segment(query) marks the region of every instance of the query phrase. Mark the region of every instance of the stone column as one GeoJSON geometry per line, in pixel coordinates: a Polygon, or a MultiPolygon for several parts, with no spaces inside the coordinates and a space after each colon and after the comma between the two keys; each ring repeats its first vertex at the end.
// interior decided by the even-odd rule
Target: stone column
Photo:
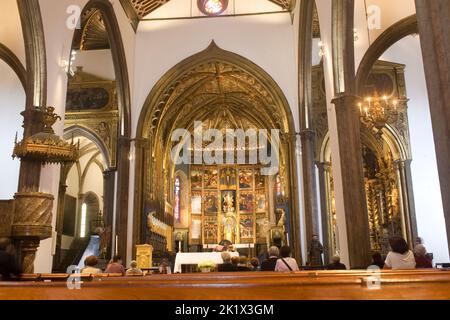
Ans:
{"type": "Polygon", "coordinates": [[[340,181],[340,185],[335,184],[336,202],[341,201],[341,206],[337,206],[336,216],[341,237],[345,237],[347,243],[348,255],[350,267],[365,267],[370,261],[370,245],[368,217],[363,175],[363,165],[360,135],[360,122],[357,107],[357,98],[353,96],[343,95],[333,100],[335,107],[335,115],[337,124],[335,133],[338,141],[338,158],[333,158],[333,169],[334,181],[340,181]]]}
{"type": "Polygon", "coordinates": [[[449,251],[450,249],[450,109],[448,106],[450,99],[450,35],[449,31],[450,19],[450,2],[447,0],[415,0],[420,37],[427,83],[435,145],[444,213],[445,218],[449,251]]]}
{"type": "Polygon", "coordinates": [[[296,135],[290,135],[286,134],[281,136],[281,143],[286,145],[286,152],[289,163],[287,166],[287,177],[289,177],[290,217],[290,246],[292,247],[293,257],[296,258],[299,263],[302,264],[301,240],[300,231],[300,216],[298,199],[299,189],[298,191],[297,173],[296,144],[297,139],[296,135]]]}
{"type": "Polygon", "coordinates": [[[115,177],[116,171],[107,170],[103,172],[104,186],[104,190],[103,201],[104,199],[103,213],[104,221],[106,229],[110,229],[109,235],[110,239],[108,241],[109,244],[106,253],[107,258],[112,256],[112,230],[113,224],[114,206],[114,202],[115,194],[114,196],[115,184],[115,177]]]}
{"type": "Polygon", "coordinates": [[[65,205],[65,198],[67,187],[66,183],[67,173],[68,170],[64,170],[64,166],[61,170],[61,175],[58,194],[57,213],[56,225],[55,229],[57,234],[56,247],[55,255],[53,259],[53,268],[57,267],[60,262],[62,237],[64,221],[65,205]]]}
{"type": "Polygon", "coordinates": [[[127,244],[128,222],[129,180],[130,161],[129,156],[131,140],[124,137],[119,138],[118,163],[117,197],[116,216],[116,231],[114,236],[117,235],[118,239],[117,247],[118,253],[124,260],[124,263],[127,256],[127,244]]]}
{"type": "MultiPolygon", "coordinates": [[[[51,223],[52,217],[53,195],[39,193],[41,166],[41,161],[36,161],[32,159],[22,159],[20,167],[18,192],[15,196],[15,201],[14,215],[11,235],[19,245],[18,249],[24,273],[33,273],[35,254],[41,240],[46,239],[52,236],[52,228],[51,223]]],[[[26,92],[26,103],[25,110],[22,114],[24,118],[24,133],[23,138],[25,139],[43,130],[42,116],[43,112],[35,107],[43,108],[46,106],[47,88],[47,72],[45,42],[42,19],[40,9],[39,0],[17,0],[18,9],[20,15],[24,39],[26,60],[27,81],[26,92]]]]}
{"type": "Polygon", "coordinates": [[[400,160],[396,162],[398,173],[400,185],[401,193],[401,206],[403,209],[403,217],[405,225],[406,230],[406,239],[409,245],[413,246],[418,235],[417,229],[417,225],[415,213],[414,200],[412,186],[411,169],[410,165],[412,160],[400,160]]]}
{"type": "Polygon", "coordinates": [[[332,230],[329,230],[329,214],[328,197],[330,196],[327,191],[327,172],[329,172],[330,164],[323,162],[318,162],[316,165],[318,169],[318,173],[320,196],[320,213],[322,224],[322,234],[324,250],[324,258],[325,266],[329,260],[330,262],[330,255],[331,247],[330,249],[331,244],[329,240],[332,230]]]}
{"type": "Polygon", "coordinates": [[[355,78],[354,40],[354,20],[355,0],[332,0],[332,50],[334,93],[335,97],[332,102],[335,106],[328,109],[328,117],[331,146],[334,185],[336,205],[336,217],[341,255],[351,268],[366,267],[370,260],[370,250],[369,227],[363,175],[362,151],[360,133],[360,122],[357,105],[355,78]]]}
{"type": "Polygon", "coordinates": [[[302,149],[302,162],[303,174],[302,178],[303,184],[303,197],[305,212],[305,225],[306,247],[309,249],[313,234],[318,235],[319,233],[318,206],[315,164],[314,147],[315,132],[312,130],[304,130],[300,133],[302,149]]]}

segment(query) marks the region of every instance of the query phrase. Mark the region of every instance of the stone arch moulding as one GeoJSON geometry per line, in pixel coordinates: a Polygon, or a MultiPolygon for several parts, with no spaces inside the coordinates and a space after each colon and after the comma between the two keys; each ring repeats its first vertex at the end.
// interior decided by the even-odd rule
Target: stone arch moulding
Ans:
{"type": "Polygon", "coordinates": [[[116,222],[113,227],[112,244],[112,248],[117,247],[117,253],[124,257],[128,257],[127,249],[128,229],[129,171],[130,163],[128,159],[130,150],[131,140],[131,100],[129,78],[126,57],[121,32],[113,6],[109,0],[90,0],[84,8],[83,12],[93,9],[97,9],[101,11],[102,15],[108,35],[108,40],[110,45],[117,85],[117,92],[119,115],[119,140],[117,150],[117,193],[116,222]],[[117,238],[117,245],[115,242],[117,238]]]}
{"type": "MultiPolygon", "coordinates": [[[[255,89],[258,95],[260,91],[265,93],[266,102],[264,115],[255,115],[256,107],[253,112],[244,109],[242,113],[255,118],[255,123],[259,124],[258,120],[263,119],[274,128],[280,129],[280,143],[285,146],[285,153],[281,152],[280,156],[284,157],[287,175],[290,181],[286,186],[291,196],[290,204],[291,210],[291,237],[296,257],[300,258],[300,230],[298,212],[298,204],[297,167],[295,149],[295,122],[288,102],[282,90],[271,76],[259,66],[238,54],[221,49],[213,41],[206,49],[183,60],[171,68],[157,83],[150,92],[143,106],[138,124],[136,137],[138,141],[145,141],[136,148],[136,182],[134,218],[136,222],[141,220],[144,200],[143,195],[144,189],[155,180],[151,178],[143,177],[141,170],[146,170],[155,163],[155,155],[158,159],[163,154],[158,145],[164,145],[160,138],[166,133],[162,126],[168,118],[178,118],[176,112],[170,106],[173,100],[172,94],[178,94],[177,87],[183,84],[183,79],[190,79],[190,74],[202,66],[215,63],[225,64],[242,73],[255,89]],[[269,114],[271,118],[264,118],[269,114]]],[[[134,223],[133,245],[137,243],[140,239],[141,228],[139,223],[134,223]]],[[[246,86],[250,85],[245,81],[246,86]]]]}
{"type": "Polygon", "coordinates": [[[131,111],[130,113],[131,103],[129,81],[126,56],[120,29],[112,4],[107,0],[90,0],[84,8],[84,12],[95,8],[101,11],[105,24],[110,44],[117,85],[117,90],[120,118],[120,132],[122,136],[130,138],[131,134],[131,111]]]}
{"type": "MultiPolygon", "coordinates": [[[[157,83],[153,88],[144,103],[138,122],[136,134],[136,138],[147,138],[150,128],[149,124],[158,118],[151,119],[152,115],[160,116],[162,112],[158,112],[160,108],[164,108],[164,101],[160,101],[159,103],[155,103],[154,98],[164,95],[165,91],[172,85],[173,79],[179,77],[198,65],[207,63],[211,61],[217,60],[236,65],[251,74],[257,79],[261,79],[268,83],[276,84],[275,80],[259,66],[244,57],[232,52],[224,50],[218,47],[213,40],[206,50],[200,52],[183,60],[169,70],[157,83]]],[[[277,84],[271,88],[272,94],[280,99],[275,103],[283,107],[287,118],[281,129],[286,133],[290,133],[294,134],[295,130],[295,123],[287,100],[283,92],[277,84]]]]}
{"type": "Polygon", "coordinates": [[[409,35],[416,34],[419,32],[418,27],[417,18],[415,14],[401,20],[394,24],[383,32],[370,47],[364,56],[359,66],[356,77],[357,94],[360,94],[369,75],[371,70],[375,63],[387,49],[400,40],[409,35]]]}
{"type": "Polygon", "coordinates": [[[13,70],[16,74],[20,81],[25,91],[26,91],[27,85],[27,72],[25,68],[16,55],[7,47],[1,43],[0,44],[0,59],[6,62],[13,70]]]}
{"type": "Polygon", "coordinates": [[[102,140],[98,137],[96,133],[86,128],[76,125],[70,127],[65,129],[64,134],[64,139],[69,141],[73,137],[75,138],[80,137],[84,137],[90,140],[98,147],[101,152],[105,162],[108,166],[108,170],[116,170],[111,164],[111,160],[110,155],[107,148],[102,140]]]}

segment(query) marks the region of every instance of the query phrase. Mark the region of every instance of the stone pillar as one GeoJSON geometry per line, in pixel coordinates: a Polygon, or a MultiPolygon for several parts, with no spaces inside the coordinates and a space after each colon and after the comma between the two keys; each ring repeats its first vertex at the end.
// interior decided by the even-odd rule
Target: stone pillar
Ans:
{"type": "Polygon", "coordinates": [[[55,229],[57,234],[56,247],[55,255],[53,259],[53,268],[57,267],[60,262],[62,237],[64,221],[65,205],[65,198],[67,187],[66,182],[68,170],[62,165],[61,172],[61,176],[60,180],[58,196],[57,213],[56,225],[55,229]]]}
{"type": "Polygon", "coordinates": [[[415,0],[420,37],[427,83],[430,108],[435,144],[441,191],[447,234],[449,251],[450,249],[450,109],[448,106],[450,99],[450,33],[448,32],[450,23],[450,2],[447,0],[415,0]]]}
{"type": "MultiPolygon", "coordinates": [[[[350,267],[365,267],[370,261],[370,245],[368,217],[363,175],[363,165],[360,135],[360,122],[357,107],[357,98],[353,96],[342,95],[332,101],[335,106],[336,128],[336,132],[338,143],[338,158],[333,158],[333,169],[334,181],[340,180],[340,186],[335,185],[336,201],[342,201],[340,209],[337,206],[336,216],[338,223],[339,233],[347,242],[348,256],[350,267]],[[334,166],[339,161],[338,166],[334,166]]],[[[344,241],[340,240],[341,249],[344,241]]]]}
{"type": "Polygon", "coordinates": [[[127,256],[127,244],[128,222],[129,180],[130,161],[129,156],[131,141],[130,139],[123,137],[119,137],[118,164],[118,169],[117,192],[116,199],[117,197],[116,214],[116,231],[114,236],[117,236],[118,241],[117,246],[118,254],[125,260],[127,256]]]}
{"type": "Polygon", "coordinates": [[[327,174],[329,174],[330,167],[329,163],[322,162],[318,162],[316,165],[318,169],[318,174],[320,197],[320,213],[322,224],[322,235],[324,251],[324,258],[325,266],[330,260],[330,254],[331,250],[330,235],[332,231],[329,227],[329,212],[328,197],[332,195],[330,195],[327,190],[327,174]]]}
{"type": "Polygon", "coordinates": [[[298,196],[299,192],[296,171],[297,173],[296,145],[297,139],[296,135],[290,135],[286,134],[281,136],[281,143],[287,147],[285,148],[289,164],[286,164],[287,168],[287,177],[289,177],[290,217],[290,246],[292,247],[293,257],[296,258],[299,263],[302,264],[302,259],[300,229],[300,223],[299,200],[298,196]]]}
{"type": "Polygon", "coordinates": [[[396,162],[398,173],[400,185],[401,193],[401,206],[403,209],[403,218],[405,226],[406,240],[410,246],[414,246],[415,240],[418,235],[417,228],[417,224],[416,220],[415,211],[414,200],[412,187],[411,168],[411,160],[400,160],[396,162]]]}
{"type": "Polygon", "coordinates": [[[109,238],[108,242],[109,244],[106,253],[107,258],[112,256],[112,236],[113,238],[112,231],[113,224],[114,206],[114,202],[115,194],[114,196],[115,184],[115,177],[116,171],[107,170],[103,172],[104,186],[104,191],[103,198],[104,202],[103,210],[103,214],[105,226],[108,231],[109,228],[109,238]]]}
{"type": "Polygon", "coordinates": [[[316,176],[316,171],[314,160],[315,159],[314,152],[314,144],[315,132],[312,130],[304,130],[300,133],[302,149],[302,162],[303,174],[302,178],[303,184],[303,197],[305,213],[305,225],[306,247],[310,248],[310,243],[314,234],[319,235],[318,206],[316,176]]]}

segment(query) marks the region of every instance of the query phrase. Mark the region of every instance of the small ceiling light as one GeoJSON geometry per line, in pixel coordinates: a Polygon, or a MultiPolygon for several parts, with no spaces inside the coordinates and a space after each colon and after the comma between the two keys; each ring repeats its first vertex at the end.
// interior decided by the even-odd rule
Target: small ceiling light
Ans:
{"type": "Polygon", "coordinates": [[[213,16],[218,15],[224,12],[227,8],[228,4],[228,0],[198,0],[198,6],[201,12],[207,15],[213,16]]]}

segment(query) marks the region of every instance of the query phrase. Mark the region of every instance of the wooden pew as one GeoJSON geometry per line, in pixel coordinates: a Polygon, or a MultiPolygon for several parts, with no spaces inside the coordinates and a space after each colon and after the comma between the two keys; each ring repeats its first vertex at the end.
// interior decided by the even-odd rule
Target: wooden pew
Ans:
{"type": "Polygon", "coordinates": [[[144,277],[105,277],[100,281],[83,282],[80,290],[69,290],[64,282],[12,282],[0,283],[0,299],[52,299],[61,300],[76,299],[99,300],[106,299],[119,300],[123,299],[130,300],[203,300],[284,300],[335,299],[450,299],[450,272],[438,270],[396,271],[380,271],[381,289],[370,289],[367,284],[368,278],[371,274],[363,270],[353,270],[351,271],[321,271],[290,273],[256,272],[234,273],[183,274],[175,275],[152,275],[144,277]]]}

